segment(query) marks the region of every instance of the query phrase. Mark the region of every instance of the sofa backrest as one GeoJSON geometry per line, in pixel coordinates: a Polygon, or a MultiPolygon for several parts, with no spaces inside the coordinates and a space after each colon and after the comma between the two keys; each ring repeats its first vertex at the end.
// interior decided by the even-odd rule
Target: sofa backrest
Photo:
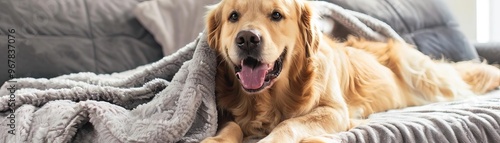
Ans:
{"type": "MultiPolygon", "coordinates": [[[[478,56],[473,46],[467,39],[463,33],[458,28],[458,24],[454,17],[445,3],[441,0],[323,0],[334,3],[344,8],[364,13],[381,20],[387,23],[409,43],[414,45],[423,53],[435,59],[443,59],[454,61],[477,60],[478,56]]],[[[345,38],[349,34],[349,30],[345,29],[342,25],[336,25],[333,31],[332,35],[340,39],[345,38]]]]}
{"type": "MultiPolygon", "coordinates": [[[[48,78],[64,74],[82,72],[108,73],[122,71],[159,60],[163,56],[161,46],[155,42],[153,37],[138,21],[133,14],[133,10],[139,2],[135,0],[54,0],[47,1],[43,0],[33,0],[5,1],[1,0],[0,5],[0,45],[7,46],[8,29],[16,29],[14,34],[16,42],[11,45],[16,46],[16,77],[41,77],[48,78]]],[[[6,64],[1,64],[0,69],[0,84],[9,79],[6,64]]],[[[7,62],[7,49],[1,48],[0,53],[0,58],[3,63],[7,62]]]]}

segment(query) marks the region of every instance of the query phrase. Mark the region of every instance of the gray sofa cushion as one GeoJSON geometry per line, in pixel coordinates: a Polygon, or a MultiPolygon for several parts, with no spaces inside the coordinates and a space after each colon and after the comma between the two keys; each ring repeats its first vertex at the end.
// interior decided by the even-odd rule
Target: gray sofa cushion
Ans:
{"type": "Polygon", "coordinates": [[[475,43],[474,45],[478,54],[484,60],[485,60],[490,64],[500,64],[500,42],[495,42],[497,43],[475,43]]]}
{"type": "MultiPolygon", "coordinates": [[[[79,72],[107,73],[127,70],[142,65],[156,61],[163,56],[161,47],[155,41],[151,34],[139,24],[133,15],[132,11],[139,2],[135,0],[43,0],[18,0],[14,1],[9,0],[0,2],[0,40],[1,47],[7,46],[7,30],[12,28],[16,30],[15,34],[16,58],[16,77],[43,77],[48,78],[64,74],[79,72]]],[[[8,79],[7,67],[5,62],[7,61],[7,49],[3,47],[0,51],[0,58],[3,64],[0,68],[0,83],[8,79]]]]}
{"type": "MultiPolygon", "coordinates": [[[[472,44],[467,39],[462,32],[458,30],[458,24],[448,8],[441,0],[325,0],[336,4],[344,8],[364,13],[379,19],[387,23],[408,42],[417,46],[420,51],[436,59],[444,58],[452,61],[477,60],[478,56],[472,44]]],[[[344,29],[342,25],[338,25],[334,30],[334,36],[341,38],[345,38],[349,31],[344,29]]]]}

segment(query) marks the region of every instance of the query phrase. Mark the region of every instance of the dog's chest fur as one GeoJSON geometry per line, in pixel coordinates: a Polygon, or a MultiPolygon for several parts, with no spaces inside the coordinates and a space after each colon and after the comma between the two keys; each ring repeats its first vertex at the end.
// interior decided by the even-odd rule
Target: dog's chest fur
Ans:
{"type": "Polygon", "coordinates": [[[235,106],[228,108],[233,116],[236,123],[240,125],[243,131],[246,136],[250,136],[263,137],[271,132],[272,129],[277,126],[280,122],[284,120],[282,116],[282,109],[275,107],[275,105],[272,105],[272,99],[268,99],[271,95],[268,93],[262,93],[258,95],[246,95],[240,96],[240,99],[232,100],[240,102],[240,106],[235,106]]]}
{"type": "MultiPolygon", "coordinates": [[[[300,75],[306,77],[290,79],[288,78],[277,81],[271,88],[257,94],[249,95],[242,90],[238,80],[236,80],[232,69],[228,68],[226,63],[222,62],[218,68],[216,82],[217,104],[219,109],[226,112],[229,112],[233,119],[241,128],[245,137],[264,137],[270,133],[278,124],[287,119],[298,116],[311,110],[313,106],[304,106],[305,104],[309,105],[313,98],[309,98],[312,92],[309,86],[303,86],[306,84],[311,84],[307,81],[296,81],[299,79],[312,79],[310,74],[303,74],[308,72],[300,71],[300,75]],[[290,82],[303,83],[303,84],[282,84],[290,82]]],[[[292,72],[288,75],[298,75],[299,72],[292,72]]]]}
{"type": "Polygon", "coordinates": [[[228,86],[218,86],[217,91],[217,102],[219,108],[226,112],[229,112],[233,119],[241,128],[245,136],[263,137],[271,132],[274,127],[282,121],[284,120],[282,116],[281,109],[272,104],[273,102],[271,96],[268,92],[264,92],[257,95],[245,95],[239,89],[239,84],[227,84],[228,86]]]}

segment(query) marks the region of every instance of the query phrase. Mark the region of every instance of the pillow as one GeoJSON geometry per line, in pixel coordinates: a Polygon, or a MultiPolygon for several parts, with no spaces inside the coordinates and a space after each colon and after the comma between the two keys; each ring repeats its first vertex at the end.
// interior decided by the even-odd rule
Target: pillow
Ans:
{"type": "MultiPolygon", "coordinates": [[[[8,29],[15,29],[15,43],[13,44],[16,48],[15,68],[17,77],[49,78],[69,73],[82,72],[108,73],[122,71],[159,60],[163,55],[160,47],[154,40],[152,36],[135,18],[132,13],[133,8],[139,3],[135,0],[80,0],[76,1],[60,0],[19,0],[15,1],[0,1],[0,40],[1,47],[7,46],[7,40],[8,29]]],[[[6,64],[1,64],[0,69],[0,84],[9,79],[6,64]]],[[[0,58],[3,63],[7,62],[7,48],[0,48],[0,58]]]]}
{"type": "Polygon", "coordinates": [[[204,17],[207,10],[206,6],[209,5],[215,4],[220,0],[153,0],[151,1],[145,1],[140,3],[135,10],[134,13],[141,22],[154,36],[154,37],[162,46],[164,55],[170,55],[194,40],[204,29],[204,17]]]}
{"type": "MultiPolygon", "coordinates": [[[[334,3],[344,8],[364,13],[381,20],[385,22],[393,28],[396,32],[400,34],[405,41],[416,46],[421,52],[435,59],[445,59],[453,61],[477,60],[478,56],[472,44],[467,39],[462,32],[458,30],[458,24],[445,3],[441,0],[356,0],[323,0],[334,3]]],[[[345,29],[342,25],[337,25],[331,34],[336,37],[342,39],[349,34],[349,30],[345,29]]]]}

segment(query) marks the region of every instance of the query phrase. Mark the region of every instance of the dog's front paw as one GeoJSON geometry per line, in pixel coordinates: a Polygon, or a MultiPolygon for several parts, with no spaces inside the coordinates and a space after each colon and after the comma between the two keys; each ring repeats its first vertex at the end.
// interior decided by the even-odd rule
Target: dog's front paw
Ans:
{"type": "Polygon", "coordinates": [[[273,138],[267,137],[259,141],[258,143],[281,143],[279,142],[288,143],[288,142],[293,143],[297,142],[304,143],[339,143],[342,141],[339,139],[334,137],[324,136],[315,136],[311,137],[308,137],[304,139],[300,140],[294,140],[290,138],[273,138]]]}
{"type": "Polygon", "coordinates": [[[317,136],[313,136],[315,137],[310,137],[306,138],[299,142],[302,143],[340,143],[341,141],[340,139],[328,138],[329,137],[317,136]]]}
{"type": "Polygon", "coordinates": [[[200,142],[201,143],[231,143],[230,141],[223,138],[217,137],[209,137],[200,142]]]}
{"type": "Polygon", "coordinates": [[[264,138],[257,142],[258,143],[295,143],[299,141],[300,140],[295,140],[292,138],[278,137],[268,136],[264,138]]]}
{"type": "Polygon", "coordinates": [[[269,139],[264,138],[264,139],[261,140],[256,143],[271,143],[280,142],[284,142],[282,141],[281,141],[269,139]]]}

